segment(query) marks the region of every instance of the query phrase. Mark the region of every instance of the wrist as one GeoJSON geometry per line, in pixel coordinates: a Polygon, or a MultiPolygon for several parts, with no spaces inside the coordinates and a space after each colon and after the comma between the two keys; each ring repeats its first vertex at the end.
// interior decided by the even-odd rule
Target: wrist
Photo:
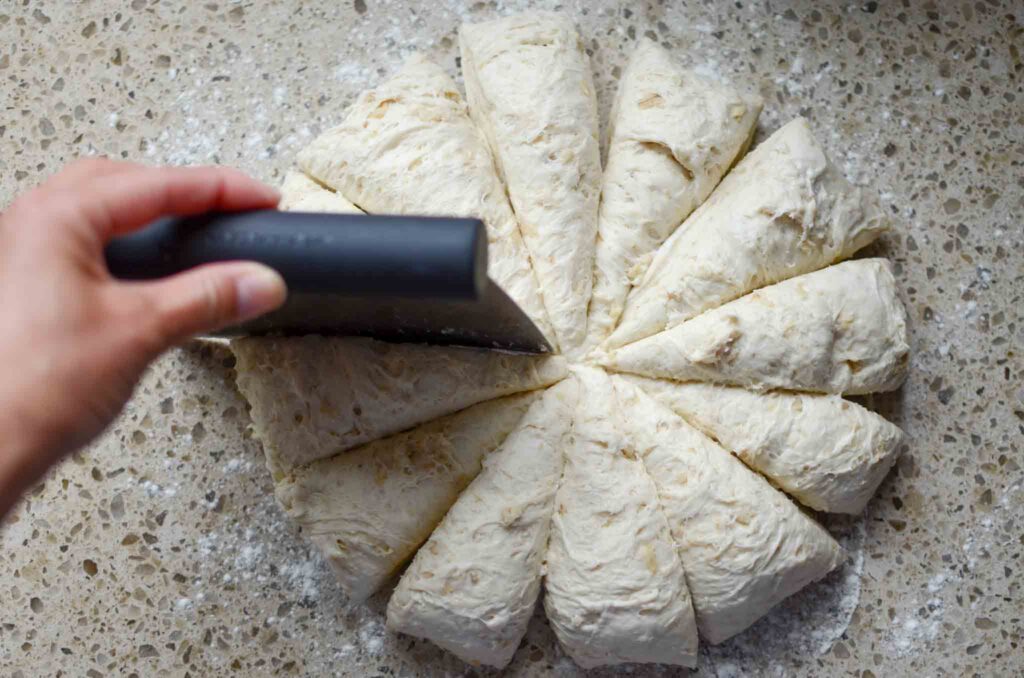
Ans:
{"type": "Polygon", "coordinates": [[[0,520],[14,506],[22,494],[41,478],[47,469],[51,460],[46,453],[44,442],[37,427],[33,425],[31,415],[26,416],[19,404],[18,394],[0,392],[0,520]]]}

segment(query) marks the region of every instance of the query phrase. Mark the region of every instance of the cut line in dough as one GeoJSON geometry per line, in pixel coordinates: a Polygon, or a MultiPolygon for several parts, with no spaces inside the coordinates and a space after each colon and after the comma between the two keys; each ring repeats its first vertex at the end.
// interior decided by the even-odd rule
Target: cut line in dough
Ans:
{"type": "Polygon", "coordinates": [[[872,411],[836,395],[804,394],[778,391],[759,393],[740,388],[701,383],[681,383],[623,375],[625,379],[639,387],[736,455],[749,466],[806,506],[816,510],[857,515],[861,513],[897,459],[903,434],[899,428],[872,411]]]}
{"type": "Polygon", "coordinates": [[[677,545],[702,636],[715,645],[746,629],[781,601],[836,568],[843,561],[843,550],[822,527],[801,512],[789,499],[684,420],[628,382],[619,377],[613,379],[624,419],[646,468],[657,487],[661,505],[677,545]]]}
{"type": "Polygon", "coordinates": [[[581,386],[573,424],[573,442],[567,446],[565,470],[558,490],[546,567],[544,604],[548,619],[563,648],[582,668],[638,662],[695,666],[698,641],[696,623],[680,557],[659,504],[657,491],[624,432],[612,382],[602,369],[581,367],[573,370],[581,386]]]}
{"type": "Polygon", "coordinates": [[[608,157],[602,184],[593,291],[588,313],[587,349],[598,346],[609,335],[618,320],[631,287],[639,281],[656,250],[710,194],[728,170],[746,150],[752,138],[763,103],[759,96],[746,94],[682,68],[663,47],[644,37],[632,56],[622,76],[611,114],[608,157]]]}
{"type": "Polygon", "coordinates": [[[541,587],[542,566],[549,535],[555,492],[563,468],[563,451],[569,439],[572,414],[577,396],[577,383],[571,377],[548,389],[533,405],[498,450],[485,460],[483,470],[463,493],[416,556],[396,588],[388,605],[387,618],[391,630],[427,639],[472,664],[502,668],[511,660],[526,630],[541,587]]]}
{"type": "Polygon", "coordinates": [[[363,212],[339,193],[333,190],[326,188],[300,171],[289,170],[281,187],[281,198],[277,209],[284,211],[338,213],[358,214],[363,212]]]}
{"type": "Polygon", "coordinates": [[[640,284],[630,292],[619,325],[606,342],[608,348],[620,347],[669,328],[758,288],[824,267],[851,255],[877,238],[889,226],[875,197],[850,184],[827,158],[804,119],[797,118],[781,128],[741,160],[710,196],[660,248],[640,284]]]}
{"type": "Polygon", "coordinates": [[[413,554],[428,537],[461,492],[479,472],[484,458],[501,444],[519,422],[539,392],[531,392],[485,402],[390,437],[380,439],[344,453],[296,469],[274,484],[276,497],[290,518],[294,519],[325,556],[341,586],[353,603],[361,602],[381,587],[413,554]]]}
{"type": "Polygon", "coordinates": [[[591,295],[601,169],[599,150],[597,105],[588,56],[571,21],[559,14],[538,12],[477,24],[463,24],[459,32],[462,65],[471,115],[491,146],[531,257],[549,318],[562,353],[570,357],[579,350],[585,338],[587,306],[591,295]]]}
{"type": "Polygon", "coordinates": [[[566,360],[557,356],[536,357],[476,349],[388,343],[364,338],[308,336],[298,337],[248,337],[231,341],[237,360],[237,384],[250,404],[254,430],[263,443],[269,469],[278,477],[290,468],[322,459],[489,399],[548,386],[567,375],[566,360]]]}
{"type": "Polygon", "coordinates": [[[862,394],[897,389],[907,374],[909,351],[905,313],[888,260],[866,259],[846,262],[766,287],[702,314],[675,327],[607,354],[602,363],[613,370],[682,381],[705,381],[742,386],[756,390],[781,389],[830,393],[862,394]]]}

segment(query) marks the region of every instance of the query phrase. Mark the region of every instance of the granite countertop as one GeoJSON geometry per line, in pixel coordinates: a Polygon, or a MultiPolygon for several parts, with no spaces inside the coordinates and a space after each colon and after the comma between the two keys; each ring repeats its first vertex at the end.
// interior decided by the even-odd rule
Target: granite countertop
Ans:
{"type": "MultiPolygon", "coordinates": [[[[758,139],[795,115],[804,115],[849,177],[878,187],[897,229],[872,251],[894,260],[912,321],[913,369],[902,391],[869,400],[909,434],[902,458],[861,519],[827,521],[852,552],[850,566],[794,598],[749,632],[703,655],[701,673],[838,676],[1019,675],[1024,665],[1022,606],[1024,575],[1024,362],[1024,230],[1024,8],[1011,0],[944,2],[640,2],[566,0],[590,48],[604,116],[626,55],[638,37],[651,35],[703,73],[758,89],[767,100],[758,139]]],[[[461,675],[473,671],[431,645],[384,632],[382,595],[365,607],[348,607],[321,558],[276,507],[259,445],[250,433],[246,404],[233,387],[233,359],[222,346],[195,344],[167,355],[150,370],[123,415],[102,439],[58,468],[24,500],[0,531],[0,672],[4,675],[461,675]]],[[[460,22],[550,3],[369,0],[54,3],[28,0],[0,5],[0,206],[79,155],[93,153],[157,163],[228,163],[276,184],[297,150],[332,122],[358,91],[377,82],[413,50],[425,50],[458,75],[456,28],[460,22]]],[[[509,672],[516,675],[569,674],[575,671],[539,614],[509,672]]]]}

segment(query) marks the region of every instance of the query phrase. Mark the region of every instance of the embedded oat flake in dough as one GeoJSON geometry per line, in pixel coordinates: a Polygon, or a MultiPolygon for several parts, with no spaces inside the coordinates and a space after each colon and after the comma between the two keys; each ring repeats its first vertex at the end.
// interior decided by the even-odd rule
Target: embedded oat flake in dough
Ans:
{"type": "Polygon", "coordinates": [[[897,389],[906,376],[909,354],[905,311],[888,260],[866,259],[846,262],[769,286],[702,314],[675,327],[611,352],[601,363],[615,370],[682,381],[710,381],[762,390],[776,388],[829,393],[862,394],[897,389]]]}
{"type": "Polygon", "coordinates": [[[715,191],[660,248],[638,287],[629,294],[620,324],[606,342],[609,347],[619,347],[667,329],[755,289],[821,268],[848,257],[874,240],[889,227],[875,197],[849,183],[825,155],[805,120],[799,117],[782,127],[745,157],[722,181],[715,191]]]}
{"type": "Polygon", "coordinates": [[[548,389],[533,405],[498,450],[485,460],[483,470],[463,493],[416,556],[396,588],[388,606],[388,627],[413,636],[426,638],[471,664],[504,667],[511,660],[524,634],[538,597],[556,489],[563,468],[563,450],[568,443],[578,387],[571,377],[548,389]]]}
{"type": "Polygon", "coordinates": [[[544,607],[554,632],[569,655],[583,668],[635,662],[695,666],[698,641],[696,623],[680,557],[659,504],[656,487],[644,469],[621,422],[615,391],[608,374],[598,368],[578,367],[573,372],[581,386],[573,423],[573,439],[565,450],[565,470],[558,489],[546,566],[544,607]]]}
{"type": "Polygon", "coordinates": [[[631,287],[640,280],[655,251],[689,214],[705,200],[731,166],[744,153],[751,140],[763,102],[757,95],[742,94],[729,86],[714,82],[681,67],[665,49],[645,37],[639,44],[623,74],[611,114],[608,157],[602,184],[593,290],[588,313],[587,348],[597,346],[613,331],[631,287]]]}
{"type": "Polygon", "coordinates": [[[468,115],[466,104],[453,81],[441,67],[421,55],[413,55],[391,79],[363,93],[347,111],[344,122],[322,134],[299,154],[298,163],[309,175],[344,194],[370,213],[440,216],[467,216],[482,219],[488,232],[488,274],[529,315],[547,336],[553,335],[526,248],[487,143],[468,115]]]}
{"type": "Polygon", "coordinates": [[[312,335],[301,337],[249,337],[232,341],[231,346],[237,358],[238,387],[251,405],[253,425],[264,446],[269,467],[277,477],[292,467],[326,458],[357,446],[490,399],[547,386],[565,377],[567,367],[564,358],[520,355],[476,349],[387,343],[365,338],[333,338],[312,335]]]}
{"type": "Polygon", "coordinates": [[[361,602],[383,585],[428,537],[461,492],[479,472],[483,459],[503,442],[538,396],[536,391],[485,402],[412,429],[296,469],[275,483],[275,494],[288,515],[299,523],[313,542],[319,546],[351,602],[361,602]]]}
{"type": "Polygon", "coordinates": [[[538,12],[477,24],[463,24],[460,29],[460,48],[470,113],[491,146],[534,265],[546,309],[562,352],[570,356],[580,349],[585,337],[587,307],[591,293],[601,171],[599,152],[597,105],[588,56],[571,21],[562,15],[538,12]]]}

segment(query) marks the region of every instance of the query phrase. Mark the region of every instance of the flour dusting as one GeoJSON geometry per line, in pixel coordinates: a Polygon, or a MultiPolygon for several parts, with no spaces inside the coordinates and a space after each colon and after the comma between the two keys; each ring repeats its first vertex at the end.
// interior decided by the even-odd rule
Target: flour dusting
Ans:
{"type": "Polygon", "coordinates": [[[846,631],[860,598],[866,528],[862,517],[852,518],[828,516],[829,530],[846,552],[846,561],[836,571],[784,601],[746,631],[720,645],[702,644],[702,662],[712,674],[722,678],[764,673],[785,673],[786,669],[779,661],[788,656],[800,656],[808,659],[826,654],[846,631]]]}

